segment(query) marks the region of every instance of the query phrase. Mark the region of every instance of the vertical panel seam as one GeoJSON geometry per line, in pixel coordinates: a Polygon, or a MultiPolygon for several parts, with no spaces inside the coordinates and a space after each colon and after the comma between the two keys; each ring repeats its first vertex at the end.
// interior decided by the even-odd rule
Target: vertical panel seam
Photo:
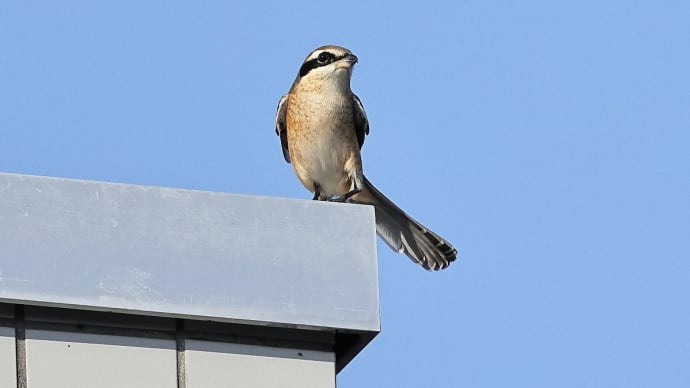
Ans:
{"type": "Polygon", "coordinates": [[[176,331],[175,335],[176,343],[177,376],[177,388],[187,388],[186,379],[186,373],[185,350],[185,344],[184,319],[176,319],[176,331]]]}
{"type": "Polygon", "coordinates": [[[15,305],[14,315],[15,329],[16,370],[17,388],[27,388],[26,359],[26,346],[25,341],[26,337],[25,328],[25,322],[24,305],[15,305]]]}

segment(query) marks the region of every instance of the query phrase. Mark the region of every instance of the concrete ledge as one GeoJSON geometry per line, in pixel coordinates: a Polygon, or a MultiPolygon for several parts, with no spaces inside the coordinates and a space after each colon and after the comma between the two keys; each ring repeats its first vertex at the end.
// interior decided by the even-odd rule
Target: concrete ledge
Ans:
{"type": "Polygon", "coordinates": [[[374,215],[372,207],[175,189],[0,173],[0,303],[149,316],[280,328],[301,329],[366,337],[363,347],[380,329],[374,215]]]}

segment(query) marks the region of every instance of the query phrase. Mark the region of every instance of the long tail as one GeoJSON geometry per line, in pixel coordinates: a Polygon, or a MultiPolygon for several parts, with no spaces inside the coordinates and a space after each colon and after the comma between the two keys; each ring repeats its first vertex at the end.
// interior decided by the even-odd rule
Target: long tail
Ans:
{"type": "Polygon", "coordinates": [[[395,251],[404,253],[412,260],[428,270],[438,270],[446,268],[450,263],[456,259],[457,251],[453,246],[438,235],[413,219],[386,197],[364,177],[364,186],[361,192],[352,196],[350,202],[373,205],[375,209],[377,232],[380,237],[395,251]]]}

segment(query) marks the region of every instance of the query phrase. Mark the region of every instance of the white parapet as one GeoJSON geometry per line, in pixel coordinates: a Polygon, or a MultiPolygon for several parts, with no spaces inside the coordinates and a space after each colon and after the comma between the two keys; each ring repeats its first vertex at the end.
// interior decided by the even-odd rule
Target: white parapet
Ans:
{"type": "MultiPolygon", "coordinates": [[[[225,358],[208,362],[231,362],[228,349],[251,349],[252,355],[283,354],[281,349],[303,349],[295,354],[310,355],[313,362],[330,362],[338,372],[377,334],[380,328],[374,214],[369,206],[254,196],[0,173],[0,327],[0,346],[7,346],[8,328],[20,333],[20,361],[40,365],[45,354],[32,356],[33,352],[52,347],[51,332],[68,339],[76,332],[101,338],[110,346],[120,342],[109,337],[118,332],[88,330],[84,328],[142,329],[163,341],[170,340],[159,352],[138,353],[156,356],[171,348],[177,352],[177,373],[186,371],[185,360],[203,359],[208,355],[199,348],[224,349],[225,358]],[[187,339],[194,349],[183,358],[187,339]],[[314,350],[300,344],[319,343],[314,350]],[[268,344],[263,351],[254,347],[268,344]]],[[[281,357],[285,360],[272,365],[290,366],[291,357],[281,357]]],[[[126,353],[108,352],[130,360],[126,353]]],[[[203,375],[210,382],[214,376],[203,375]]]]}

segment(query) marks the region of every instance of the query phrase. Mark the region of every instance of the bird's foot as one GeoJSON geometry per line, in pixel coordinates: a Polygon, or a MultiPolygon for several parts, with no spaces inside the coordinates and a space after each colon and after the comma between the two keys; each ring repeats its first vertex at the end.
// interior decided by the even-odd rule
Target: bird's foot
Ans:
{"type": "Polygon", "coordinates": [[[350,191],[339,197],[335,197],[331,199],[329,199],[329,201],[334,202],[346,202],[353,196],[361,192],[361,189],[354,189],[350,191]]]}
{"type": "Polygon", "coordinates": [[[314,183],[314,198],[313,196],[312,200],[324,201],[328,200],[328,198],[322,195],[320,191],[320,186],[316,183],[314,183]]]}

